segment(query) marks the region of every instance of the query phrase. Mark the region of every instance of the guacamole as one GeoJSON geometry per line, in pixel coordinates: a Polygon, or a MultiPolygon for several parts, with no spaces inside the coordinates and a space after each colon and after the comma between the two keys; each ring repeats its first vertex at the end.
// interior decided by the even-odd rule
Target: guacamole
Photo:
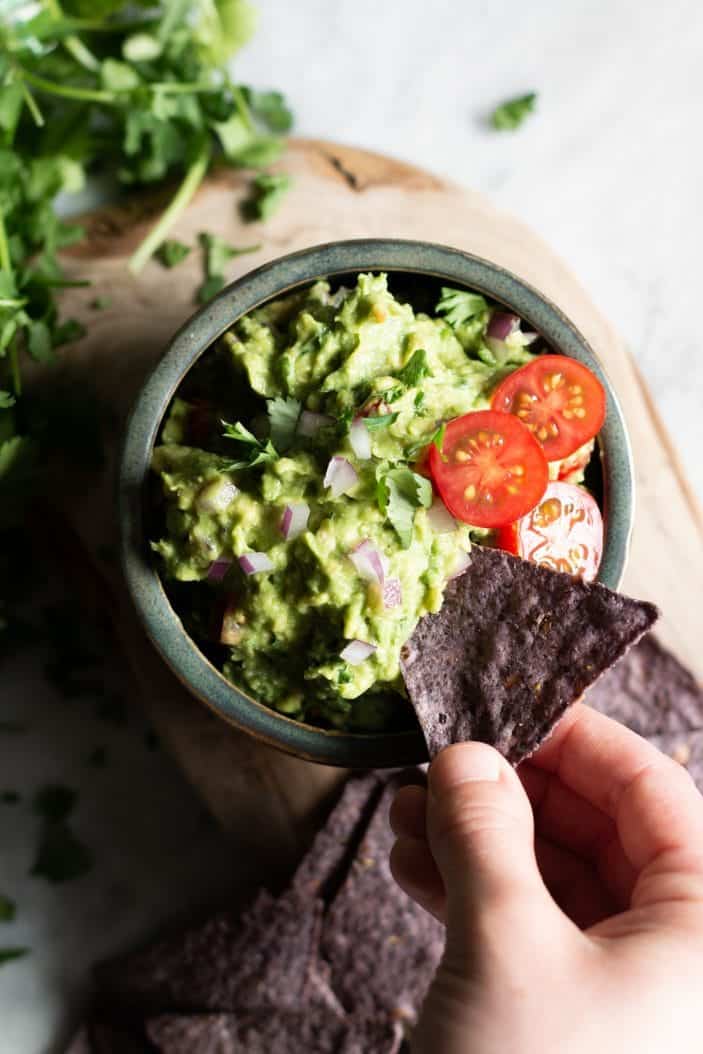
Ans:
{"type": "Polygon", "coordinates": [[[471,540],[486,533],[454,520],[436,496],[423,465],[429,445],[441,441],[443,423],[488,405],[495,386],[512,370],[535,357],[527,346],[534,337],[516,325],[498,341],[487,335],[492,307],[478,294],[444,289],[434,315],[420,312],[391,291],[385,274],[360,274],[353,288],[333,288],[326,280],[268,304],[239,320],[194,367],[170,408],[152,463],[160,482],[155,549],[172,599],[186,626],[231,681],[270,706],[297,719],[340,729],[366,730],[399,727],[411,720],[400,671],[400,651],[423,615],[440,610],[446,583],[466,567],[471,540]]]}

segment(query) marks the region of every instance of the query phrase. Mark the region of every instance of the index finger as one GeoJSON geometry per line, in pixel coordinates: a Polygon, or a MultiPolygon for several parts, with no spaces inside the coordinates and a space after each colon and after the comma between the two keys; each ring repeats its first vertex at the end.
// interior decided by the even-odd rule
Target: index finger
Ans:
{"type": "Polygon", "coordinates": [[[684,769],[635,733],[586,705],[577,703],[568,711],[551,736],[527,762],[554,774],[569,788],[615,820],[623,850],[638,872],[648,865],[658,854],[667,850],[682,848],[703,856],[703,799],[684,769]]]}

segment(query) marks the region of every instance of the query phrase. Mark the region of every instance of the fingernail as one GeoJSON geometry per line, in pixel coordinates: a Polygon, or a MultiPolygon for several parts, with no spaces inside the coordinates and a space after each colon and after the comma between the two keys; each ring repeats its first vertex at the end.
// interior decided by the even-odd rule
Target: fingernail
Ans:
{"type": "Polygon", "coordinates": [[[436,791],[439,787],[443,791],[467,782],[490,781],[495,782],[500,779],[503,764],[500,755],[490,746],[477,742],[453,745],[440,753],[431,765],[429,775],[430,789],[436,791]]]}

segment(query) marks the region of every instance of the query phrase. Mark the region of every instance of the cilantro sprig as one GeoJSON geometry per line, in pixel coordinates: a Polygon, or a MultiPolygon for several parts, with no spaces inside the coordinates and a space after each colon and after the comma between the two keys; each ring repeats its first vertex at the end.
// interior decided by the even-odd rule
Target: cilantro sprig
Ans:
{"type": "Polygon", "coordinates": [[[534,91],[508,100],[495,108],[490,117],[493,128],[500,131],[512,131],[517,129],[536,108],[537,95],[534,91]]]}
{"type": "Polygon", "coordinates": [[[378,506],[395,530],[402,547],[406,550],[411,544],[416,510],[421,507],[429,507],[432,502],[432,486],[429,480],[419,475],[406,466],[391,467],[386,463],[381,463],[376,469],[376,487],[378,506]]]}
{"type": "Polygon", "coordinates": [[[239,444],[245,455],[240,459],[228,462],[227,468],[231,471],[236,471],[250,468],[277,460],[279,455],[270,439],[261,441],[245,426],[240,422],[230,423],[222,420],[224,437],[233,440],[239,444]]]}

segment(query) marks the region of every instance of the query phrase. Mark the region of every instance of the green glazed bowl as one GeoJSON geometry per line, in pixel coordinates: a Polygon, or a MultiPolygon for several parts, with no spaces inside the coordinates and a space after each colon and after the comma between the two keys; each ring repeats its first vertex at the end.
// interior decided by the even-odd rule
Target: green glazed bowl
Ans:
{"type": "Polygon", "coordinates": [[[445,246],[414,241],[369,239],[329,243],[298,252],[268,263],[232,283],[184,324],[141,390],[128,421],[119,478],[119,511],[123,567],[131,596],[147,633],[161,655],[191,693],[230,723],[269,744],[311,761],[355,768],[399,766],[428,760],[420,729],[397,733],[353,734],[324,730],[298,722],[268,708],[227,681],[202,653],[184,629],[163,588],[146,538],[146,486],[153,447],[165,413],[184,376],[197,359],[241,316],[274,297],[321,278],[368,271],[380,271],[461,286],[476,290],[499,302],[528,322],[554,349],[580,360],[599,376],[607,392],[607,420],[600,434],[605,532],[603,561],[597,578],[607,586],[617,588],[625,566],[633,518],[634,494],[632,455],[621,409],[601,363],[582,335],[555,305],[519,278],[487,260],[445,246]]]}

